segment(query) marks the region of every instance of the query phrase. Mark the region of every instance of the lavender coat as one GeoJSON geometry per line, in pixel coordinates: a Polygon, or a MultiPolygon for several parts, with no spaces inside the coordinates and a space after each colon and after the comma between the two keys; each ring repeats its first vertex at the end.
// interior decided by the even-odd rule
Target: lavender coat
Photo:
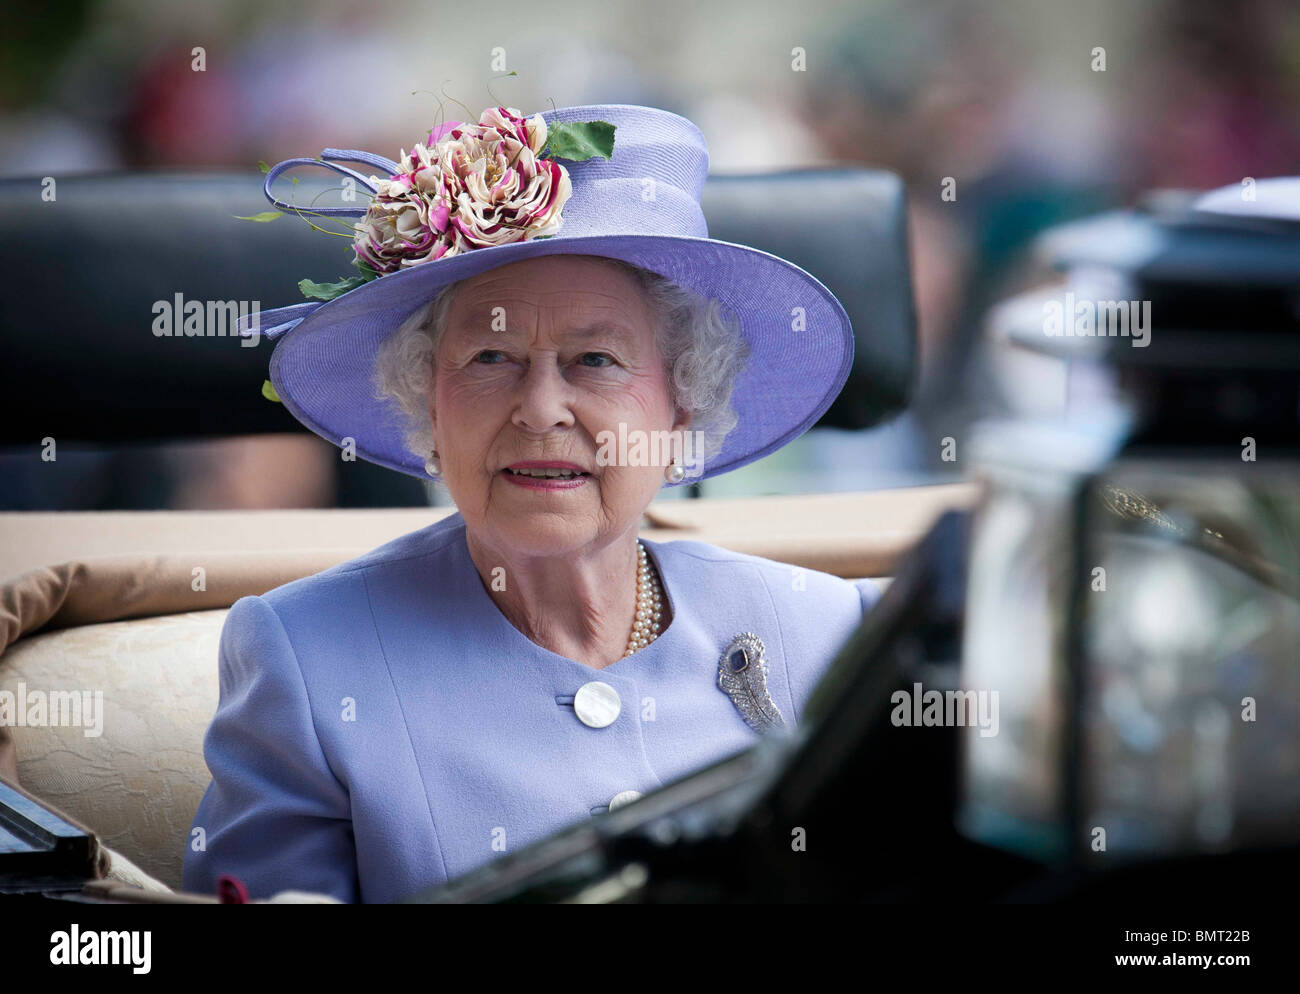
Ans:
{"type": "Polygon", "coordinates": [[[599,671],[536,646],[508,622],[485,591],[467,551],[464,518],[456,514],[321,573],[234,603],[220,640],[220,701],[203,745],[212,780],[198,808],[184,859],[183,889],[211,894],[221,873],[239,877],[256,899],[288,888],[322,892],[346,901],[389,902],[441,883],[607,809],[612,798],[626,791],[648,792],[752,745],[758,737],[717,683],[718,657],[735,634],[757,633],[767,647],[769,692],[788,725],[797,725],[804,703],[836,651],[880,594],[870,580],[857,583],[696,542],[644,543],[663,577],[673,621],[654,644],[599,671]],[[580,687],[596,679],[616,689],[622,710],[612,723],[598,729],[580,722],[572,700],[580,687]]]}

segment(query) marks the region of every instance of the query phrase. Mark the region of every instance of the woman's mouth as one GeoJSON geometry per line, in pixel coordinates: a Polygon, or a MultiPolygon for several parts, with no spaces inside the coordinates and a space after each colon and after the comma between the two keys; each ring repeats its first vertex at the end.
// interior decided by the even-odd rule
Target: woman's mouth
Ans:
{"type": "Polygon", "coordinates": [[[529,462],[513,464],[502,470],[502,475],[513,484],[530,489],[553,490],[573,489],[584,485],[591,475],[572,463],[553,463],[529,462]]]}

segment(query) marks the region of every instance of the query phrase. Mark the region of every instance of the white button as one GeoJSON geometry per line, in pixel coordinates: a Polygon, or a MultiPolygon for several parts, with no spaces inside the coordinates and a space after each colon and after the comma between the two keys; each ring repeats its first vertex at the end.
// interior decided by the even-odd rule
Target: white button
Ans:
{"type": "Polygon", "coordinates": [[[609,810],[613,810],[636,800],[642,796],[640,792],[633,790],[627,790],[619,793],[613,797],[609,803],[609,810]]]}
{"type": "Polygon", "coordinates": [[[603,728],[614,722],[619,716],[621,709],[621,703],[618,693],[612,686],[600,681],[592,681],[579,688],[575,695],[574,706],[578,719],[591,728],[603,728]]]}

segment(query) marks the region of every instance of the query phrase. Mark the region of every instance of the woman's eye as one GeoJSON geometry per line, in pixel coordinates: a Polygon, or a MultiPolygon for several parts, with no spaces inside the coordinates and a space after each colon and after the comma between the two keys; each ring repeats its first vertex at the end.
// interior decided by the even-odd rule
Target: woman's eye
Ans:
{"type": "Polygon", "coordinates": [[[613,358],[607,354],[598,352],[585,352],[579,358],[580,364],[590,367],[599,368],[613,364],[613,358]]]}
{"type": "Polygon", "coordinates": [[[485,364],[496,364],[504,359],[504,353],[498,350],[483,350],[475,356],[475,362],[485,364]]]}

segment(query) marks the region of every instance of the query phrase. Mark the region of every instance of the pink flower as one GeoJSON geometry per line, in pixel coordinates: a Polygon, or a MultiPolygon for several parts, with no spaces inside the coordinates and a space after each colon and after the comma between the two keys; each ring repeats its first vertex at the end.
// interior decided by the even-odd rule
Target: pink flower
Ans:
{"type": "Polygon", "coordinates": [[[560,163],[537,157],[546,144],[547,126],[540,114],[527,119],[511,108],[494,107],[484,111],[477,124],[448,123],[431,132],[429,143],[419,143],[401,156],[399,173],[387,179],[372,178],[377,191],[364,217],[355,226],[354,248],[360,260],[382,274],[475,249],[555,234],[562,225],[562,209],[573,191],[567,171],[560,163]]]}

